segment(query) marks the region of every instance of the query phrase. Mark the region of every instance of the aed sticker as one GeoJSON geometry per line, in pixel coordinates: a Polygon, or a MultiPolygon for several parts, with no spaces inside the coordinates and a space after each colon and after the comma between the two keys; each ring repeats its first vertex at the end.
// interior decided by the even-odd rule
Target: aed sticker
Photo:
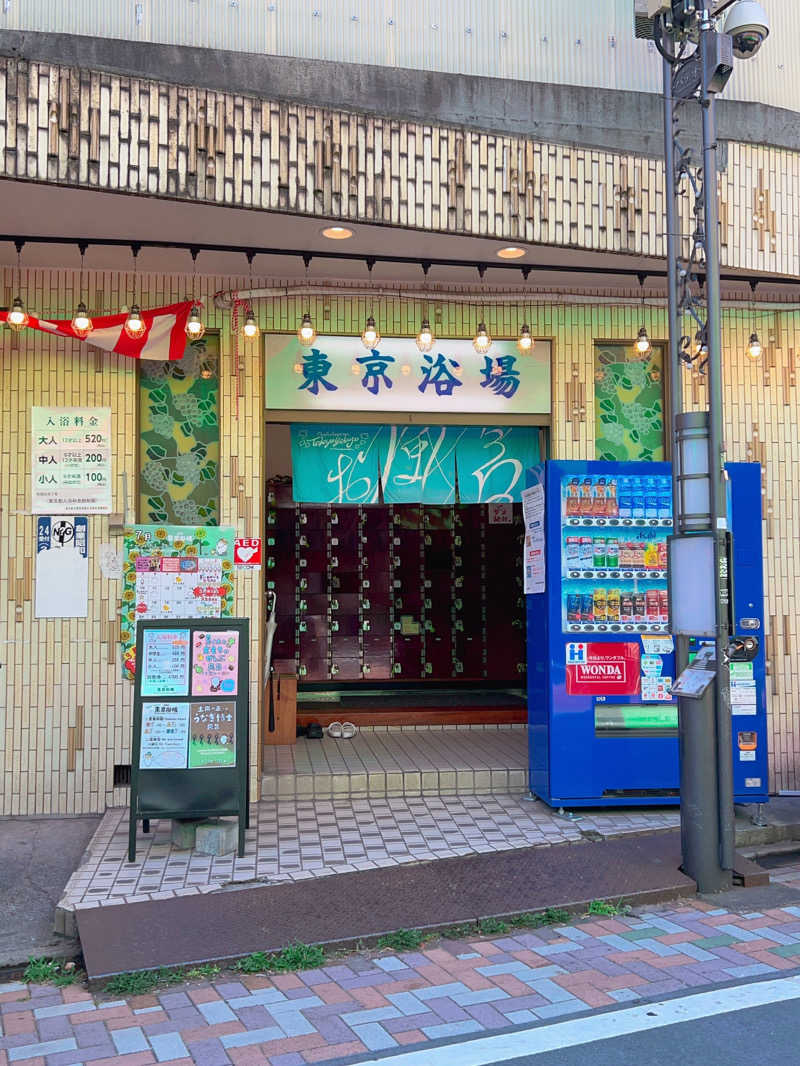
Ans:
{"type": "Polygon", "coordinates": [[[648,677],[656,677],[661,675],[663,670],[663,660],[661,656],[656,654],[643,654],[641,661],[641,670],[642,674],[648,677]]]}

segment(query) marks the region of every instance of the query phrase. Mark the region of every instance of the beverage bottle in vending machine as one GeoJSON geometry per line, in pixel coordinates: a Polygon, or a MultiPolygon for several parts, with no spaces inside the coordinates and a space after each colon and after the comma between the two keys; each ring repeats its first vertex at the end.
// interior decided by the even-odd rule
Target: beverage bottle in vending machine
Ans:
{"type": "Polygon", "coordinates": [[[618,498],[617,505],[618,517],[622,519],[629,519],[633,517],[633,513],[631,489],[631,478],[627,477],[620,477],[618,483],[618,498]]]}
{"type": "Polygon", "coordinates": [[[646,614],[645,593],[634,593],[632,598],[633,600],[633,618],[635,623],[644,623],[646,620],[646,614]]]}
{"type": "Polygon", "coordinates": [[[658,544],[659,561],[658,565],[660,570],[667,570],[668,566],[668,546],[666,540],[661,540],[658,544]]]}
{"type": "Polygon", "coordinates": [[[606,542],[605,538],[595,538],[593,544],[593,565],[595,569],[602,569],[606,567],[606,542]]]}
{"type": "Polygon", "coordinates": [[[603,477],[599,477],[594,484],[592,490],[592,506],[591,513],[593,517],[604,517],[606,514],[606,479],[603,477]]]}
{"type": "Polygon", "coordinates": [[[576,623],[581,621],[581,599],[580,594],[574,593],[570,593],[567,597],[567,620],[571,623],[576,623]]]}
{"type": "Polygon", "coordinates": [[[645,503],[644,486],[641,478],[631,478],[631,510],[632,518],[637,519],[643,519],[645,516],[645,503]]]}
{"type": "Polygon", "coordinates": [[[657,519],[659,514],[659,497],[657,483],[655,478],[651,477],[645,480],[645,496],[644,517],[648,519],[657,519]]]}
{"type": "Polygon", "coordinates": [[[605,553],[605,566],[610,569],[614,569],[618,568],[620,564],[619,555],[619,541],[615,538],[609,538],[606,540],[605,553]]]}
{"type": "Polygon", "coordinates": [[[666,589],[659,590],[660,612],[660,622],[665,625],[669,623],[669,603],[668,590],[666,589]]]}
{"type": "Polygon", "coordinates": [[[569,536],[566,538],[565,551],[567,568],[572,569],[576,569],[580,567],[580,544],[581,538],[577,536],[569,536]]]}
{"type": "Polygon", "coordinates": [[[580,609],[581,621],[585,623],[590,623],[594,621],[594,595],[590,592],[582,594],[581,599],[581,607],[580,609]]]}
{"type": "Polygon", "coordinates": [[[658,495],[658,518],[664,520],[672,518],[672,494],[668,482],[664,479],[666,483],[661,485],[658,495]]]}
{"type": "Polygon", "coordinates": [[[591,477],[585,477],[580,488],[580,515],[586,517],[591,517],[593,504],[593,489],[591,477]]]}
{"type": "Polygon", "coordinates": [[[607,594],[607,619],[609,623],[619,622],[621,610],[621,593],[619,588],[610,588],[607,594]]]}
{"type": "Polygon", "coordinates": [[[660,592],[656,589],[647,590],[645,597],[646,603],[645,607],[646,611],[646,622],[652,624],[656,624],[660,622],[660,592]]]}
{"type": "Polygon", "coordinates": [[[580,486],[578,477],[571,479],[566,487],[565,512],[566,516],[578,516],[580,513],[580,486]]]}
{"type": "Polygon", "coordinates": [[[620,621],[624,623],[627,622],[629,623],[633,621],[633,598],[631,594],[626,593],[626,594],[621,595],[620,604],[620,621]]]}
{"type": "Polygon", "coordinates": [[[606,590],[603,588],[595,588],[593,595],[594,622],[605,622],[607,617],[607,601],[606,590]]]}
{"type": "Polygon", "coordinates": [[[660,560],[659,551],[657,542],[648,542],[645,547],[643,561],[646,569],[658,569],[660,560]]]}
{"type": "Polygon", "coordinates": [[[592,569],[594,565],[594,550],[592,538],[588,536],[580,537],[580,546],[579,565],[581,569],[585,570],[592,569]]]}
{"type": "Polygon", "coordinates": [[[617,478],[608,478],[606,488],[606,507],[605,512],[607,517],[616,518],[619,516],[619,506],[617,492],[617,478]]]}

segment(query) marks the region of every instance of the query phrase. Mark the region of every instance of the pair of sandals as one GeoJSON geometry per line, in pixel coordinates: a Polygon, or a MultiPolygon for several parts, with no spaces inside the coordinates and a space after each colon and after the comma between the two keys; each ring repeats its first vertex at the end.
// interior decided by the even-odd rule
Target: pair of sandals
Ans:
{"type": "Polygon", "coordinates": [[[337,739],[352,739],[358,732],[358,728],[355,724],[348,722],[342,722],[334,721],[329,724],[326,731],[330,737],[337,739]]]}

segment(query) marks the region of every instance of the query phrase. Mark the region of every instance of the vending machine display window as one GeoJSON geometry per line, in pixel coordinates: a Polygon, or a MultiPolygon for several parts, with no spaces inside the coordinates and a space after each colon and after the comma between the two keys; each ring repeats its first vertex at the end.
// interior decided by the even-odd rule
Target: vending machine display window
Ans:
{"type": "Polygon", "coordinates": [[[566,633],[592,632],[603,633],[660,633],[669,631],[667,587],[667,540],[672,528],[671,478],[662,476],[587,475],[561,477],[562,630],[566,633]]]}

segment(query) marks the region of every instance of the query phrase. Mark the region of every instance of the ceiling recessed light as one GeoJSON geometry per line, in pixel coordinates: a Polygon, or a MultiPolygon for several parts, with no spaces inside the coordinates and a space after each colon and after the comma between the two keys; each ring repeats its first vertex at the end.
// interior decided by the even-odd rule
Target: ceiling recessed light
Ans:
{"type": "Polygon", "coordinates": [[[353,236],[353,230],[340,226],[333,226],[322,229],[322,235],[328,239],[339,240],[347,239],[353,236]]]}
{"type": "Polygon", "coordinates": [[[522,248],[514,246],[510,246],[499,249],[496,253],[498,257],[505,259],[514,259],[522,257],[526,254],[526,251],[522,248]]]}

